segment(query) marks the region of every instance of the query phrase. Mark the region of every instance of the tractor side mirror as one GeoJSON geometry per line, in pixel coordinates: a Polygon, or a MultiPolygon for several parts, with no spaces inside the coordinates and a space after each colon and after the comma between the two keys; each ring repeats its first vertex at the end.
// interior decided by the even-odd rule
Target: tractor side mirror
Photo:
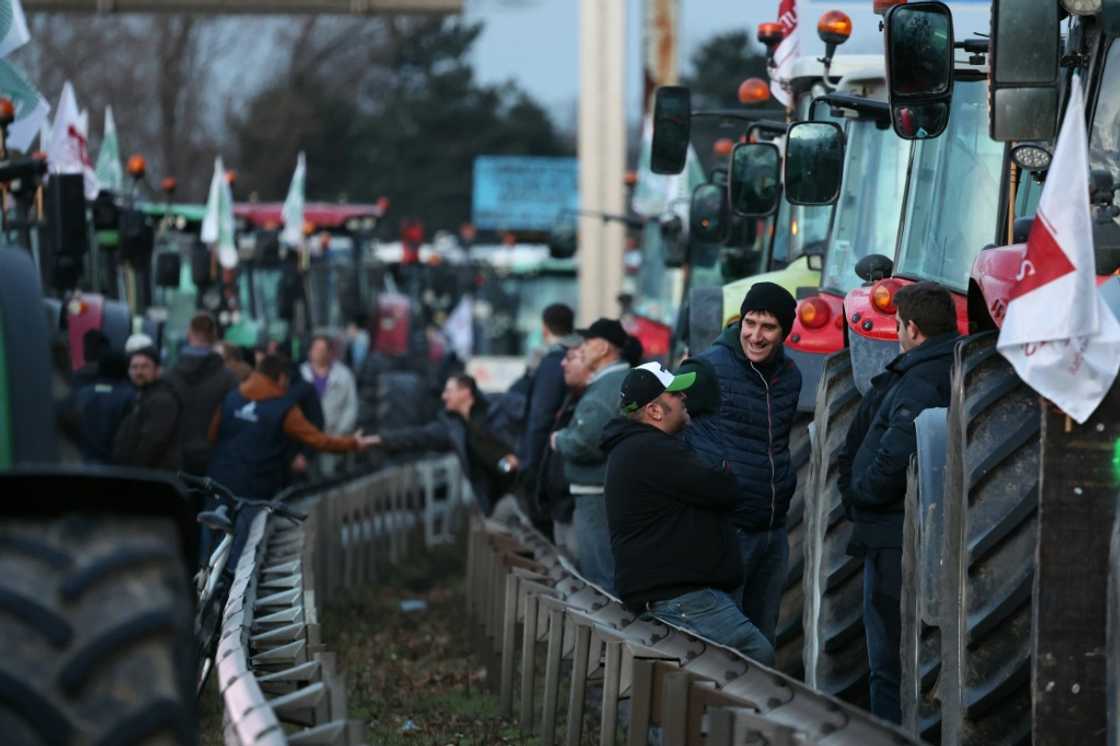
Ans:
{"type": "Polygon", "coordinates": [[[908,140],[933,138],[939,136],[947,126],[953,85],[954,57],[954,42],[951,12],[942,2],[919,2],[891,7],[885,18],[886,65],[893,128],[899,137],[908,140]]]}
{"type": "Polygon", "coordinates": [[[731,208],[738,215],[746,217],[758,217],[770,215],[777,209],[780,197],[780,151],[774,143],[751,143],[736,145],[732,152],[728,186],[731,208]]]}
{"type": "Polygon", "coordinates": [[[991,74],[991,97],[990,136],[997,141],[1051,140],[1056,134],[1059,103],[1058,79],[1059,75],[1060,40],[1059,8],[1057,3],[1016,0],[993,0],[991,14],[991,35],[989,59],[991,74]]]}
{"type": "Polygon", "coordinates": [[[784,179],[787,199],[793,205],[822,205],[834,203],[839,195],[843,170],[844,141],[842,129],[833,122],[802,121],[792,124],[787,131],[784,179]]]}
{"type": "Polygon", "coordinates": [[[686,86],[663,86],[658,88],[655,95],[652,143],[650,165],[654,174],[679,174],[684,170],[690,138],[691,113],[690,92],[686,86]]]}
{"type": "Polygon", "coordinates": [[[567,213],[562,213],[555,221],[549,233],[548,244],[550,257],[554,259],[568,259],[576,255],[578,238],[578,225],[574,215],[567,213]]]}
{"type": "Polygon", "coordinates": [[[181,257],[177,251],[160,251],[155,258],[155,282],[158,287],[168,289],[175,289],[179,288],[182,263],[181,257]]]}
{"type": "Polygon", "coordinates": [[[689,230],[692,238],[698,241],[712,243],[722,242],[726,237],[730,222],[730,214],[726,186],[722,184],[705,183],[697,186],[693,191],[690,207],[689,230]]]}

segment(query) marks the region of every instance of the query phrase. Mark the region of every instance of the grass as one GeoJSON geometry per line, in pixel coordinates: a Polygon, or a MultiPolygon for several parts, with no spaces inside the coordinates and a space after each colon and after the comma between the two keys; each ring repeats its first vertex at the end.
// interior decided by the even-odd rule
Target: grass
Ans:
{"type": "Polygon", "coordinates": [[[369,744],[395,745],[478,746],[494,744],[536,744],[538,740],[521,736],[514,722],[499,717],[497,699],[485,689],[488,673],[471,646],[463,605],[463,548],[451,545],[405,561],[379,583],[355,593],[344,602],[329,605],[321,615],[324,641],[329,649],[336,651],[346,678],[349,716],[367,723],[369,744]],[[406,600],[423,600],[427,609],[405,613],[399,605],[406,600]]]}

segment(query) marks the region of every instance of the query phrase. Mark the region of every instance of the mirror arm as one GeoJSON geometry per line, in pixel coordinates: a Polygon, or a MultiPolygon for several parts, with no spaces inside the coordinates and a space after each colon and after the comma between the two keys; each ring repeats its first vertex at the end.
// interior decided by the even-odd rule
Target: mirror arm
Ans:
{"type": "Polygon", "coordinates": [[[731,119],[753,123],[758,122],[763,115],[768,114],[776,113],[776,110],[771,109],[767,110],[760,110],[753,112],[747,112],[731,110],[719,110],[695,111],[691,113],[691,119],[731,119]]]}
{"type": "Polygon", "coordinates": [[[785,133],[787,128],[787,123],[771,120],[757,120],[748,127],[747,134],[749,138],[752,133],[756,131],[768,134],[780,135],[785,133]]]}
{"type": "Polygon", "coordinates": [[[813,102],[814,108],[818,102],[828,103],[836,108],[849,109],[876,119],[881,119],[889,122],[891,114],[890,105],[886,102],[849,94],[827,93],[815,98],[813,102]]]}

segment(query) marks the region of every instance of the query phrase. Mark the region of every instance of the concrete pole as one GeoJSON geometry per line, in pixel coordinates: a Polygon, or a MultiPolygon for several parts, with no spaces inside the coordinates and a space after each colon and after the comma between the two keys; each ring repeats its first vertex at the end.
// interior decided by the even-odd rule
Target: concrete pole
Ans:
{"type": "MultiPolygon", "coordinates": [[[[581,209],[625,215],[625,149],[626,145],[625,90],[626,0],[581,0],[580,21],[580,107],[578,143],[580,199],[581,209]]],[[[583,324],[602,316],[615,316],[617,312],[616,298],[622,286],[625,227],[619,223],[604,224],[600,218],[583,216],[580,220],[579,247],[580,302],[579,317],[583,324]]]]}

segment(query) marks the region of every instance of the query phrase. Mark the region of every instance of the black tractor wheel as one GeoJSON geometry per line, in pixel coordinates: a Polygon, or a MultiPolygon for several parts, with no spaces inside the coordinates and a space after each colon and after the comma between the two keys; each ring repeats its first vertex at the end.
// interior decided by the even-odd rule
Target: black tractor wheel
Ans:
{"type": "Polygon", "coordinates": [[[986,332],[963,339],[956,347],[950,412],[945,513],[946,602],[953,601],[942,614],[942,731],[945,742],[969,746],[985,744],[996,746],[1030,743],[1031,701],[1031,605],[1037,536],[1040,413],[1038,395],[1023,383],[995,348],[997,333],[986,332]]]}
{"type": "Polygon", "coordinates": [[[936,589],[929,587],[922,567],[931,559],[924,556],[925,547],[922,541],[922,521],[931,517],[922,515],[922,503],[919,496],[918,461],[916,457],[912,461],[908,472],[902,557],[901,640],[901,703],[903,727],[927,743],[940,744],[940,724],[939,677],[941,666],[940,643],[941,628],[931,613],[937,604],[936,589]]]}
{"type": "Polygon", "coordinates": [[[180,553],[180,533],[173,520],[102,514],[71,514],[54,520],[10,519],[0,529],[0,639],[4,639],[4,655],[0,657],[0,729],[5,743],[33,746],[161,743],[186,746],[197,742],[194,687],[195,669],[190,588],[180,553]]]}
{"type": "Polygon", "coordinates": [[[862,617],[862,562],[846,553],[852,526],[845,516],[838,487],[838,456],[861,399],[854,383],[849,352],[845,349],[828,357],[817,392],[811,464],[811,490],[805,511],[804,647],[805,680],[810,686],[860,705],[866,705],[868,697],[868,665],[862,617]]]}
{"type": "Polygon", "coordinates": [[[802,653],[804,641],[802,621],[804,604],[805,532],[805,517],[806,496],[810,491],[810,472],[811,450],[809,427],[813,417],[806,412],[795,417],[790,436],[790,449],[792,466],[797,470],[797,486],[787,513],[786,524],[789,541],[789,565],[786,584],[783,590],[778,622],[775,635],[775,668],[797,679],[802,679],[804,670],[802,653]]]}

